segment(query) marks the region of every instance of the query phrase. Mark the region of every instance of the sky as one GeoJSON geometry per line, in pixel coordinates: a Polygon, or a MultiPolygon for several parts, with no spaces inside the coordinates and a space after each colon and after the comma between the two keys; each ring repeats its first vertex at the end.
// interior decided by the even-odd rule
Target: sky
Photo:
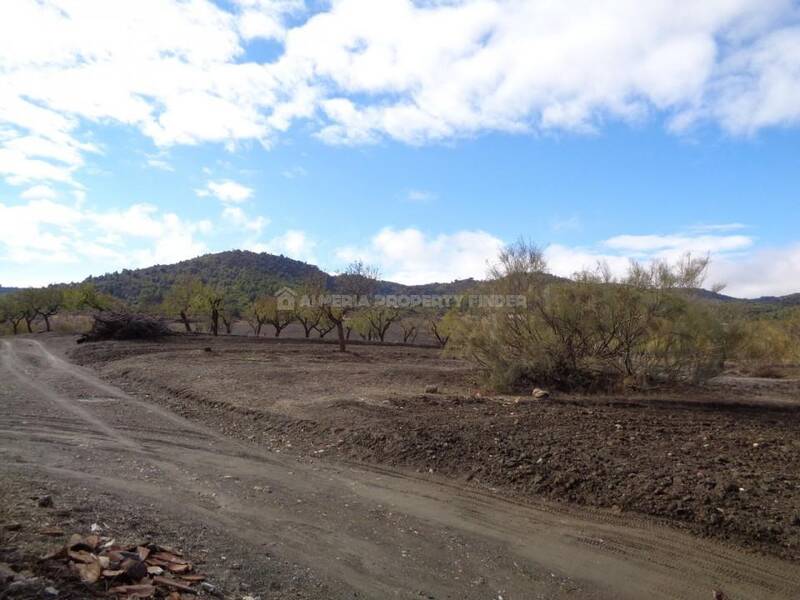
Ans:
{"type": "Polygon", "coordinates": [[[482,276],[501,247],[522,237],[543,246],[551,272],[566,276],[602,261],[621,274],[631,261],[674,260],[687,252],[712,257],[707,284],[724,283],[728,294],[744,297],[800,292],[800,4],[783,0],[334,0],[16,0],[0,5],[0,286],[27,286],[72,281],[117,270],[167,263],[234,248],[288,255],[334,272],[357,258],[379,267],[384,278],[411,284],[482,276]]]}

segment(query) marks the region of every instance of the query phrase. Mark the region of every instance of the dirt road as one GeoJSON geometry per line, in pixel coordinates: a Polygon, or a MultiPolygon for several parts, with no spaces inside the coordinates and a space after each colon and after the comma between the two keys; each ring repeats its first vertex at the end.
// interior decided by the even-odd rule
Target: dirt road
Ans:
{"type": "MultiPolygon", "coordinates": [[[[336,598],[553,598],[710,599],[712,590],[723,589],[731,599],[791,599],[800,591],[800,568],[788,562],[744,552],[631,517],[586,510],[570,511],[544,504],[520,504],[465,488],[447,481],[381,469],[316,461],[304,462],[234,441],[154,405],[130,396],[67,361],[35,338],[3,339],[0,356],[0,476],[24,474],[82,486],[92,494],[110,496],[127,510],[173,515],[205,533],[204,545],[213,548],[216,540],[206,530],[211,523],[252,552],[250,558],[257,563],[273,556],[305,567],[322,586],[309,590],[305,597],[336,598]],[[265,558],[264,542],[269,541],[269,557],[265,558]]],[[[269,589],[253,589],[251,593],[272,598],[269,589]]]]}

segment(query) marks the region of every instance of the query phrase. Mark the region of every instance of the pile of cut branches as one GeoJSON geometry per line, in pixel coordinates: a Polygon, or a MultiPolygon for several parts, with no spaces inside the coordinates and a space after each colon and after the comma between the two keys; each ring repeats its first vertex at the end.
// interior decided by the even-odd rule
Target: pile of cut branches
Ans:
{"type": "Polygon", "coordinates": [[[107,340],[157,339],[171,333],[165,321],[147,315],[111,312],[95,314],[91,331],[78,339],[78,343],[107,340]]]}

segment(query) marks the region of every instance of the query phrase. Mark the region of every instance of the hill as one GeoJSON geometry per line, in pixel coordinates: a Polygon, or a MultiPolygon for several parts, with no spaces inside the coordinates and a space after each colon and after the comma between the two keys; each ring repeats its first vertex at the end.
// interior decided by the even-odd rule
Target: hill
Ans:
{"type": "Polygon", "coordinates": [[[95,285],[97,289],[133,304],[147,305],[160,302],[167,291],[179,276],[188,275],[197,277],[205,282],[216,284],[231,290],[238,295],[251,298],[261,294],[272,293],[284,285],[298,284],[309,277],[320,277],[330,281],[330,276],[315,266],[283,256],[237,250],[210,254],[168,265],[160,265],[134,270],[127,269],[97,277],[89,277],[85,281],[95,285]]]}
{"type": "MultiPolygon", "coordinates": [[[[89,277],[85,281],[94,284],[99,291],[110,294],[131,304],[148,305],[159,303],[178,277],[184,275],[194,276],[208,283],[213,283],[231,290],[235,295],[246,298],[253,298],[259,295],[273,293],[285,285],[298,285],[311,277],[323,279],[329,289],[336,289],[337,277],[329,274],[315,266],[280,255],[237,250],[206,255],[169,265],[160,265],[134,270],[128,269],[95,277],[89,277]]],[[[409,286],[389,281],[379,281],[376,292],[383,294],[451,294],[464,293],[476,286],[478,282],[472,278],[452,282],[409,286]]]]}
{"type": "MultiPolygon", "coordinates": [[[[192,275],[204,281],[228,288],[237,296],[250,299],[260,295],[273,293],[285,285],[299,285],[310,277],[323,279],[328,289],[337,290],[337,276],[326,273],[317,266],[279,255],[238,250],[233,250],[201,256],[169,265],[157,265],[140,269],[128,269],[85,279],[100,290],[134,305],[146,306],[159,303],[166,292],[180,275],[192,275]]],[[[450,282],[409,285],[383,280],[378,282],[377,294],[462,294],[479,292],[483,282],[470,278],[450,282]]],[[[768,296],[752,299],[742,299],[707,290],[699,289],[693,292],[699,297],[710,302],[739,304],[754,312],[769,312],[800,305],[800,293],[778,297],[768,296]]],[[[19,288],[0,288],[0,294],[12,292],[19,288]]],[[[548,274],[547,279],[559,280],[560,278],[548,274]]]]}

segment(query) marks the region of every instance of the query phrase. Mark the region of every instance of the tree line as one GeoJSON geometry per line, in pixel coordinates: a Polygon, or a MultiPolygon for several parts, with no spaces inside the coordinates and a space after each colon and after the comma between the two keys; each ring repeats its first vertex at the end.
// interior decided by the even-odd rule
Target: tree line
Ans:
{"type": "MultiPolygon", "coordinates": [[[[448,337],[445,316],[441,311],[379,306],[341,306],[330,303],[310,303],[289,308],[281,306],[274,293],[243,297],[224,287],[206,283],[194,276],[180,276],[166,293],[158,311],[178,320],[186,332],[206,330],[214,336],[222,332],[231,333],[235,323],[242,320],[248,323],[254,335],[259,336],[269,327],[277,338],[289,325],[297,323],[302,329],[306,339],[314,335],[323,338],[334,331],[341,350],[345,350],[348,342],[356,336],[367,341],[385,341],[391,327],[399,327],[403,343],[414,343],[421,331],[427,331],[440,346],[445,347],[448,337]]],[[[379,281],[379,271],[375,268],[356,260],[337,277],[338,292],[356,297],[366,298],[374,294],[379,281]]],[[[292,289],[297,298],[319,298],[329,292],[325,276],[309,276],[292,289]]]]}

